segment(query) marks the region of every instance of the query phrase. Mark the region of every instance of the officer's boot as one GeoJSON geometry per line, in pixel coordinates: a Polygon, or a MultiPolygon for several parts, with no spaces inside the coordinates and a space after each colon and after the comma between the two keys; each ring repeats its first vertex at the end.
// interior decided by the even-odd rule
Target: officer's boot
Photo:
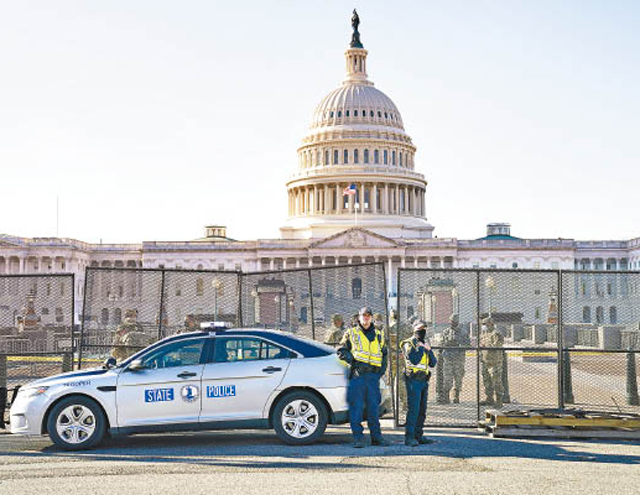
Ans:
{"type": "Polygon", "coordinates": [[[457,404],[461,401],[459,399],[460,393],[460,392],[458,389],[454,389],[454,396],[453,403],[457,404]]]}

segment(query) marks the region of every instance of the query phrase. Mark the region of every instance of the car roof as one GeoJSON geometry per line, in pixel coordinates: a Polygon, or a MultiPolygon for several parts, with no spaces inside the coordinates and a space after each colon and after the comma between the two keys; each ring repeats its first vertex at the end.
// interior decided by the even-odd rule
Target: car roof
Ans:
{"type": "MultiPolygon", "coordinates": [[[[175,342],[196,337],[205,337],[209,338],[218,337],[236,337],[241,336],[262,338],[281,345],[299,353],[306,358],[325,356],[336,352],[334,348],[323,343],[315,341],[306,337],[283,331],[258,328],[233,328],[231,329],[219,329],[208,331],[196,331],[177,334],[165,338],[140,351],[136,355],[151,349],[168,343],[175,342]]],[[[125,361],[130,361],[135,355],[125,361]]]]}

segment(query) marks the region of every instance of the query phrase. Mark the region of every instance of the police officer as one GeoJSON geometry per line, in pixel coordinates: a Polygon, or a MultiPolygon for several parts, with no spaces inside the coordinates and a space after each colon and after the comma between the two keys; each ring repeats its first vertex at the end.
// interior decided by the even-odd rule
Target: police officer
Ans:
{"type": "MultiPolygon", "coordinates": [[[[504,390],[503,389],[502,376],[503,358],[504,354],[501,349],[490,349],[481,351],[481,368],[485,392],[486,396],[485,400],[480,402],[481,405],[494,405],[497,407],[502,407],[504,390]]],[[[504,338],[496,329],[492,318],[489,317],[483,320],[482,333],[480,337],[480,346],[494,348],[503,346],[504,338]]]]}
{"type": "Polygon", "coordinates": [[[461,387],[465,372],[466,350],[455,348],[469,346],[470,342],[468,336],[459,328],[459,318],[457,314],[453,314],[450,319],[450,327],[444,330],[442,337],[443,352],[444,384],[444,396],[445,403],[449,403],[450,397],[450,392],[453,387],[454,394],[453,399],[453,403],[459,403],[461,387]]]}
{"type": "Polygon", "coordinates": [[[426,337],[426,323],[422,320],[416,320],[413,325],[413,336],[401,342],[402,349],[405,361],[405,381],[408,406],[405,429],[405,445],[414,447],[420,444],[432,443],[432,440],[423,437],[423,430],[426,413],[429,381],[431,373],[430,369],[436,366],[437,360],[426,337]]]}
{"type": "Polygon", "coordinates": [[[367,411],[367,422],[370,432],[372,445],[387,446],[391,443],[382,437],[379,419],[379,407],[381,400],[381,395],[379,381],[386,371],[388,355],[383,332],[375,327],[372,321],[372,312],[370,308],[364,307],[359,312],[359,320],[356,326],[347,330],[344,335],[337,351],[339,358],[350,365],[348,390],[347,395],[351,428],[354,439],[354,448],[361,448],[365,446],[362,423],[365,406],[367,411]]]}

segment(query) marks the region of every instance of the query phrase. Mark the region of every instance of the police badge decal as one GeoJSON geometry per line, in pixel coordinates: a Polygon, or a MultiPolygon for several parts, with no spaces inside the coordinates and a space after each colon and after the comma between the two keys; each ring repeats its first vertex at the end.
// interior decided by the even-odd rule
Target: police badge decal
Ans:
{"type": "Polygon", "coordinates": [[[191,385],[184,385],[181,390],[181,396],[184,401],[189,403],[193,402],[198,399],[199,394],[199,390],[197,386],[191,385]]]}

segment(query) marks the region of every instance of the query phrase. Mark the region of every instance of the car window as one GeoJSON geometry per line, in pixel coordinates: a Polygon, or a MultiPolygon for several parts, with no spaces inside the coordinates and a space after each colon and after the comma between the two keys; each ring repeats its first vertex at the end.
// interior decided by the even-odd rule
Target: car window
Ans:
{"type": "Polygon", "coordinates": [[[200,364],[205,339],[190,339],[171,343],[154,350],[142,358],[143,367],[152,369],[167,368],[200,364]]]}
{"type": "Polygon", "coordinates": [[[213,358],[208,360],[208,362],[230,362],[289,358],[291,353],[286,349],[260,339],[253,338],[225,337],[221,338],[219,337],[215,339],[213,358]]]}

